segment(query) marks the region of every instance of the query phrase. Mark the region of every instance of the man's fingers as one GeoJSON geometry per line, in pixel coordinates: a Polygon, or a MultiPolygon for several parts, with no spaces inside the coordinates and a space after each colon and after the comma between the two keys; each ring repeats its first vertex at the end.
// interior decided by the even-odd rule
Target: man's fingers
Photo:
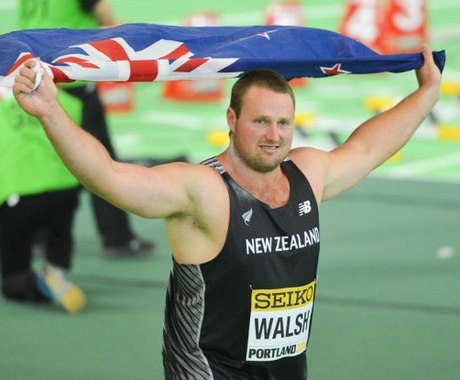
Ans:
{"type": "Polygon", "coordinates": [[[35,75],[31,70],[27,68],[24,68],[20,70],[20,75],[16,76],[15,81],[15,83],[21,85],[21,88],[27,88],[29,91],[26,92],[31,92],[33,88],[35,80],[35,75]]]}
{"type": "Polygon", "coordinates": [[[13,90],[14,94],[18,95],[22,93],[29,94],[38,87],[39,82],[37,82],[37,69],[41,67],[39,63],[36,59],[32,59],[25,62],[21,68],[18,75],[15,78],[15,84],[13,90]]]}
{"type": "Polygon", "coordinates": [[[31,69],[37,65],[40,65],[39,59],[33,58],[31,59],[30,59],[25,62],[24,63],[23,67],[26,67],[31,69]]]}
{"type": "Polygon", "coordinates": [[[25,62],[19,71],[19,75],[15,78],[15,82],[20,83],[28,87],[32,91],[36,89],[39,85],[43,77],[44,72],[43,68],[37,59],[32,59],[25,62]]]}
{"type": "Polygon", "coordinates": [[[25,75],[30,78],[33,82],[33,84],[31,90],[33,91],[38,88],[42,80],[44,71],[43,68],[38,59],[33,59],[26,61],[24,64],[24,75],[25,75]]]}
{"type": "Polygon", "coordinates": [[[28,87],[32,88],[33,86],[34,80],[26,76],[20,75],[15,78],[15,82],[21,84],[22,84],[28,87]]]}
{"type": "Polygon", "coordinates": [[[422,47],[422,53],[424,57],[425,62],[434,63],[434,60],[432,51],[428,44],[423,44],[422,47]]]}
{"type": "Polygon", "coordinates": [[[15,83],[13,87],[13,94],[16,96],[22,94],[20,93],[29,94],[32,92],[31,86],[30,82],[25,83],[25,81],[23,80],[18,80],[18,77],[16,77],[15,83]]]}

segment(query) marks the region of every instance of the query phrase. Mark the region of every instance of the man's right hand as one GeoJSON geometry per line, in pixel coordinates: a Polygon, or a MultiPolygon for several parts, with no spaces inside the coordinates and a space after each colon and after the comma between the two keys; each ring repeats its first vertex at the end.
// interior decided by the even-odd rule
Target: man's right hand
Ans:
{"type": "Polygon", "coordinates": [[[51,78],[47,74],[42,66],[43,74],[41,82],[36,89],[34,89],[38,75],[39,75],[35,65],[42,65],[37,59],[30,59],[24,63],[15,79],[13,87],[13,93],[18,103],[24,111],[42,120],[43,120],[52,115],[54,111],[59,105],[57,98],[57,89],[51,78]]]}

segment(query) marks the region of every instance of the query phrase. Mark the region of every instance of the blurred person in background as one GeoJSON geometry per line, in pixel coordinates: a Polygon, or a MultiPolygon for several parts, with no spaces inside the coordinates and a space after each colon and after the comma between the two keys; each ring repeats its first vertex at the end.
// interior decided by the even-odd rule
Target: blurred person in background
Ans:
{"type": "MultiPolygon", "coordinates": [[[[79,182],[66,168],[47,139],[38,120],[27,114],[18,106],[11,93],[0,96],[0,160],[0,257],[2,294],[7,299],[31,303],[53,302],[60,305],[71,314],[79,313],[85,306],[85,296],[78,286],[69,281],[67,277],[72,267],[74,215],[78,204],[79,182]],[[43,230],[47,232],[43,237],[44,251],[42,264],[31,252],[36,234],[43,230]]],[[[76,123],[80,122],[82,102],[61,91],[59,98],[68,113],[76,123]]]]}
{"type": "MultiPolygon", "coordinates": [[[[19,0],[19,25],[20,29],[60,28],[85,29],[114,26],[118,24],[113,15],[111,6],[107,0],[19,0]]],[[[96,195],[91,194],[91,203],[98,230],[102,240],[102,256],[108,258],[141,258],[150,254],[154,248],[154,244],[141,238],[134,233],[128,216],[126,212],[108,203],[96,195]]],[[[64,90],[81,101],[83,105],[82,110],[81,126],[99,140],[105,147],[113,158],[116,159],[116,154],[109,133],[104,107],[97,88],[94,83],[75,82],[62,85],[64,90]]]]}

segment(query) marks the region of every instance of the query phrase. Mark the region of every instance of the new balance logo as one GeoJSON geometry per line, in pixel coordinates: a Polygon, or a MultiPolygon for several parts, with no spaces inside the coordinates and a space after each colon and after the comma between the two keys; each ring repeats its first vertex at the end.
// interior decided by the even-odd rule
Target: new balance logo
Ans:
{"type": "Polygon", "coordinates": [[[253,213],[252,207],[249,211],[245,212],[242,216],[244,222],[248,227],[251,220],[253,213]]]}
{"type": "Polygon", "coordinates": [[[302,216],[307,214],[311,212],[311,205],[310,201],[306,201],[299,203],[299,216],[302,216]]]}

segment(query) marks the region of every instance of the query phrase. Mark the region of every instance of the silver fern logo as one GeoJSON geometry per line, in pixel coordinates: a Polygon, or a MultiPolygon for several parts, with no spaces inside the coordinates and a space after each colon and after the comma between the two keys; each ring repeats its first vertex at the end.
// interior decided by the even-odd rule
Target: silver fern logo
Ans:
{"type": "Polygon", "coordinates": [[[251,220],[253,213],[253,209],[251,208],[250,210],[242,214],[243,222],[244,220],[245,225],[249,226],[249,224],[251,220]]]}

